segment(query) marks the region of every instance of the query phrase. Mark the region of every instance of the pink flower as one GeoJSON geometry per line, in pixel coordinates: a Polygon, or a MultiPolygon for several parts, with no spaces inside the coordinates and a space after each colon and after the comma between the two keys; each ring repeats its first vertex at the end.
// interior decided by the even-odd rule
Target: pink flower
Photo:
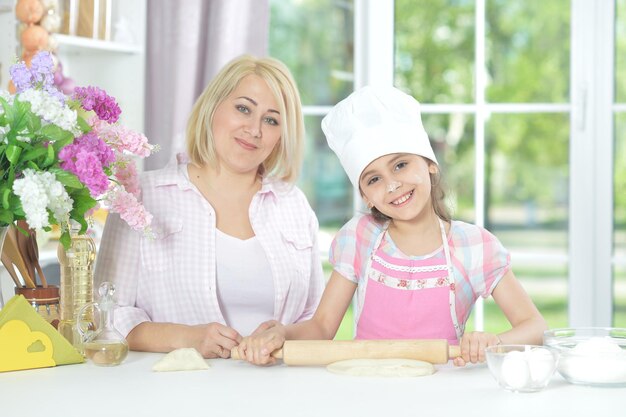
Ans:
{"type": "Polygon", "coordinates": [[[146,211],[142,204],[137,199],[134,195],[127,192],[120,187],[113,190],[109,196],[110,210],[115,213],[119,213],[122,220],[124,220],[133,230],[143,230],[152,222],[152,215],[146,211]]]}
{"type": "Polygon", "coordinates": [[[152,153],[154,146],[148,143],[148,139],[145,135],[136,132],[123,126],[112,124],[108,124],[93,116],[89,122],[94,132],[100,137],[104,139],[112,148],[121,153],[126,152],[142,157],[147,157],[152,153]]]}
{"type": "Polygon", "coordinates": [[[140,187],[138,175],[135,164],[128,158],[120,155],[114,169],[114,174],[119,183],[124,187],[126,191],[138,198],[140,197],[140,187]]]}
{"type": "Polygon", "coordinates": [[[121,110],[113,97],[107,95],[105,91],[99,88],[90,86],[85,88],[79,86],[75,89],[73,98],[79,100],[83,109],[89,111],[93,110],[101,120],[104,120],[110,123],[114,123],[118,120],[121,110]]]}
{"type": "Polygon", "coordinates": [[[92,196],[97,197],[107,191],[109,184],[109,179],[103,170],[95,154],[84,151],[80,151],[76,154],[75,165],[75,171],[73,172],[85,186],[89,189],[92,196]]]}
{"type": "Polygon", "coordinates": [[[115,159],[115,155],[111,149],[97,136],[91,132],[80,137],[70,144],[61,149],[59,153],[59,159],[61,162],[61,168],[76,175],[81,182],[89,189],[92,196],[97,197],[107,191],[109,187],[109,179],[104,171],[115,159]]]}

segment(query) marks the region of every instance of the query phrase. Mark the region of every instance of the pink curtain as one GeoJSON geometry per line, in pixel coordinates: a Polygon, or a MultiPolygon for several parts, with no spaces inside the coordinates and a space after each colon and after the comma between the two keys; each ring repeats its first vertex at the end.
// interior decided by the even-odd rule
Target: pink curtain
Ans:
{"type": "Polygon", "coordinates": [[[176,152],[184,149],[184,130],[193,103],[208,83],[223,65],[236,56],[245,53],[261,56],[267,55],[269,20],[269,0],[153,0],[147,2],[148,13],[147,38],[145,130],[151,143],[160,145],[161,151],[146,159],[144,169],[149,170],[164,167],[176,152]]]}

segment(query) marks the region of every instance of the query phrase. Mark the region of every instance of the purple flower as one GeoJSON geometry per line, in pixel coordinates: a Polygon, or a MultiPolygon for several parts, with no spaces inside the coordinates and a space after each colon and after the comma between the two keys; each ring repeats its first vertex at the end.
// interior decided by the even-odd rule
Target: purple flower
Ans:
{"type": "Polygon", "coordinates": [[[54,64],[50,53],[45,51],[41,51],[34,56],[31,62],[31,68],[27,67],[23,61],[11,66],[10,70],[11,78],[15,86],[18,94],[30,88],[41,88],[49,94],[55,97],[63,104],[65,100],[64,95],[55,87],[54,82],[53,68],[54,64]]]}
{"type": "Polygon", "coordinates": [[[62,148],[59,154],[59,159],[66,161],[76,158],[76,155],[80,152],[87,152],[92,154],[97,158],[98,164],[104,167],[108,167],[111,163],[115,161],[115,155],[112,149],[101,139],[94,132],[89,132],[76,139],[74,142],[62,148]]]}
{"type": "Polygon", "coordinates": [[[109,180],[103,169],[115,161],[115,153],[96,134],[90,132],[75,140],[73,143],[68,145],[61,149],[58,156],[61,163],[61,168],[76,175],[82,183],[88,187],[93,197],[96,197],[107,191],[109,184],[109,180]]]}
{"type": "Polygon", "coordinates": [[[54,80],[53,69],[54,65],[51,54],[48,52],[43,51],[36,54],[33,58],[31,62],[31,73],[36,83],[40,83],[44,88],[52,86],[54,80]]]}
{"type": "Polygon", "coordinates": [[[100,119],[112,123],[117,122],[121,111],[118,105],[113,97],[107,95],[105,91],[96,87],[90,87],[85,88],[81,87],[76,88],[73,97],[81,102],[81,106],[86,110],[89,111],[93,110],[100,119]]]}
{"type": "Polygon", "coordinates": [[[89,189],[92,196],[97,197],[107,191],[109,184],[109,180],[107,176],[104,172],[101,165],[99,165],[97,157],[92,153],[84,151],[77,152],[75,163],[76,170],[75,175],[77,175],[80,181],[89,189]]]}
{"type": "Polygon", "coordinates": [[[20,62],[11,66],[10,71],[11,78],[15,86],[18,93],[30,88],[34,86],[34,78],[31,72],[24,62],[20,62]]]}

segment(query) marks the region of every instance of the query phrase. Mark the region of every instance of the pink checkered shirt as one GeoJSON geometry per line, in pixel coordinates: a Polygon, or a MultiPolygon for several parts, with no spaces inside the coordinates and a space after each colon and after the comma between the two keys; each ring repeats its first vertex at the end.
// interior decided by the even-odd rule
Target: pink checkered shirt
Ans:
{"type": "MultiPolygon", "coordinates": [[[[142,201],[154,217],[152,227],[155,237],[149,238],[129,228],[118,216],[113,214],[108,217],[98,254],[95,276],[96,288],[101,281],[115,282],[117,303],[121,306],[115,312],[115,326],[125,336],[137,325],[146,321],[178,323],[192,325],[213,322],[226,324],[218,303],[216,291],[216,255],[215,244],[216,222],[214,209],[187,178],[183,170],[188,169],[185,161],[172,164],[162,170],[147,172],[142,175],[142,201]]],[[[286,324],[304,320],[312,317],[325,286],[317,241],[318,222],[303,193],[296,187],[284,183],[265,180],[260,191],[254,196],[249,209],[251,223],[256,236],[265,251],[273,275],[275,292],[274,319],[286,324]]]]}

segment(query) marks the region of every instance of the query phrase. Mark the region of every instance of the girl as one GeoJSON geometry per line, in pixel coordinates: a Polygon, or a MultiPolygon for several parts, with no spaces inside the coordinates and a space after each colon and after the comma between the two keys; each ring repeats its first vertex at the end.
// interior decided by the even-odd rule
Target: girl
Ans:
{"type": "Polygon", "coordinates": [[[452,344],[460,344],[461,356],[453,359],[456,366],[484,361],[484,348],[497,344],[541,344],[543,331],[547,328],[545,321],[512,273],[509,254],[492,234],[480,227],[451,219],[444,204],[438,164],[421,121],[418,101],[396,89],[364,87],[336,105],[321,123],[330,147],[338,156],[353,185],[358,188],[372,214],[356,216],[339,231],[331,246],[330,259],[334,269],[316,312],[310,320],[285,326],[277,322],[266,323],[267,330],[242,340],[237,348],[240,356],[255,364],[275,363],[270,353],[281,346],[286,339],[332,339],[356,290],[358,303],[355,313],[356,339],[446,339],[452,344]],[[486,297],[491,294],[513,327],[498,335],[484,332],[464,332],[465,323],[478,296],[486,297]]]}

